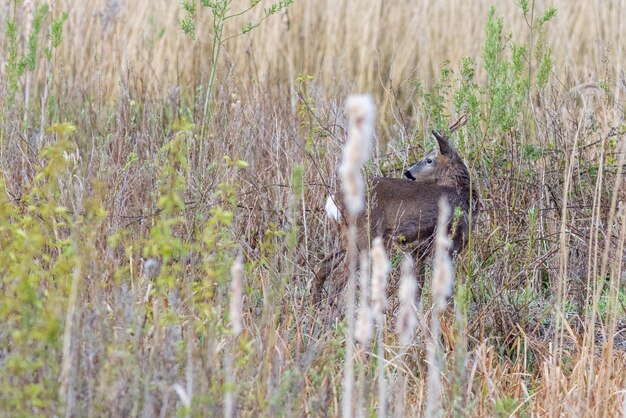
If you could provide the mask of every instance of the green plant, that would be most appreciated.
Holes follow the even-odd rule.
[[[65,181],[71,162],[66,156],[74,150],[69,138],[76,129],[71,123],[53,125],[49,131],[57,137],[57,142],[41,151],[42,165],[38,168],[34,177],[25,187],[23,196],[12,201],[2,200],[0,206],[3,221],[0,227],[0,275],[3,292],[0,311],[7,327],[2,330],[3,350],[8,350],[0,376],[0,403],[18,415],[31,415],[35,410],[40,415],[48,415],[63,408],[57,379],[62,371],[61,362],[65,309],[71,291],[76,295],[75,283],[79,280],[81,263],[88,244],[79,247],[78,242],[95,232],[106,213],[99,204],[88,204],[85,216],[72,215],[62,202],[62,190],[72,184]],[[8,190],[4,180],[0,178],[0,189],[4,196]]]
[[[250,0],[249,6],[242,11],[230,13],[232,0],[200,0],[201,6],[210,10],[212,17],[212,29],[211,40],[212,48],[209,79],[206,86],[201,125],[201,140],[204,140],[205,130],[212,114],[214,84],[218,66],[220,53],[224,44],[234,38],[248,33],[262,23],[266,19],[285,10],[292,4],[294,0],[281,0],[264,10],[263,16],[256,21],[251,21],[243,25],[238,32],[230,35],[225,35],[225,25],[228,20],[248,14],[260,4],[262,0]],[[195,38],[197,26],[197,0],[183,0],[181,4],[187,15],[180,20],[180,28],[186,34]]]
[[[47,2],[36,7],[31,3],[22,5],[16,0],[13,5],[13,15],[6,20],[6,39],[7,43],[5,67],[5,76],[6,90],[4,95],[0,95],[0,125],[4,125],[11,117],[17,117],[22,109],[23,128],[27,131],[32,116],[37,110],[41,112],[39,131],[39,138],[43,140],[46,125],[54,111],[56,101],[49,88],[54,83],[53,51],[61,45],[63,28],[68,15],[64,12],[55,17],[49,10]],[[43,49],[43,55],[45,59],[45,86],[41,100],[34,103],[41,104],[41,109],[32,109],[30,104],[32,92],[33,78],[37,76],[37,68],[41,60],[41,43],[46,45]],[[27,40],[21,52],[19,44],[20,34],[17,7],[22,6],[24,10],[23,35]],[[6,141],[6,132],[3,128],[0,132],[0,160],[5,155]],[[24,77],[22,101],[18,100],[16,96],[20,88],[19,81]],[[42,37],[42,29],[47,29],[47,33]]]

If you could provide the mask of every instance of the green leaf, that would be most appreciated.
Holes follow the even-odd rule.
[[[242,26],[241,31],[242,34],[245,34],[249,32],[255,28],[259,26],[259,23],[250,22]]]
[[[551,20],[556,14],[557,10],[555,7],[550,7],[545,11],[543,15],[539,20],[540,25],[542,25],[547,22]]]
[[[182,31],[187,35],[193,38],[195,38],[195,20],[193,17],[187,16],[189,17],[185,17],[180,20],[179,25]]]
[[[186,117],[184,117],[180,119],[176,119],[172,124],[172,130],[176,132],[188,133],[192,132],[195,126],[194,124],[189,121]]]
[[[235,163],[235,167],[239,169],[244,169],[248,167],[249,165],[246,161],[242,160],[237,160]]]
[[[190,15],[195,15],[196,9],[196,4],[194,0],[183,0],[181,4],[182,8]]]
[[[527,14],[529,10],[529,4],[528,0],[518,0],[517,4],[518,4],[524,15],[528,15]]]
[[[62,15],[54,19],[53,19],[51,27],[50,32],[51,41],[53,48],[57,48],[61,44],[62,38],[62,34],[64,22],[68,19],[68,13],[64,12]]]
[[[543,89],[547,84],[550,74],[554,65],[550,49],[548,49],[544,55],[541,61],[539,69],[537,73],[537,84],[539,89]]]
[[[53,125],[46,129],[47,132],[60,134],[66,136],[70,134],[73,134],[76,130],[76,126],[69,122],[64,122],[62,123],[58,123]]]

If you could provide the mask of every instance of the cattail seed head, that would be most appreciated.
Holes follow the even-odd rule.
[[[341,175],[345,206],[350,214],[356,215],[364,210],[364,200],[365,184],[360,171],[370,157],[372,137],[373,137],[375,114],[375,106],[370,95],[353,95],[348,98],[346,106],[349,122],[349,137],[343,149],[342,162],[339,171]]]
[[[349,134],[352,145],[350,156],[353,158],[356,165],[362,166],[369,160],[371,149],[371,144],[374,132],[375,115],[376,111],[375,105],[370,95],[352,95],[348,97],[346,104],[349,120]]]
[[[409,256],[405,256],[404,260],[401,265],[401,276],[398,297],[400,306],[396,324],[396,331],[400,338],[401,345],[407,345],[411,338],[417,322],[416,315],[413,306],[417,288],[417,284],[413,269],[413,261]]]
[[[372,263],[372,316],[378,321],[381,319],[387,303],[386,294],[386,284],[387,276],[390,270],[390,264],[386,256],[384,245],[381,237],[378,237],[373,240],[371,253]]]
[[[230,274],[231,272],[231,283],[230,288],[231,292],[230,303],[230,317],[233,333],[236,337],[241,332],[242,328],[242,316],[243,294],[243,260],[241,255],[239,255],[231,267]]]
[[[358,170],[352,170],[348,172],[342,172],[342,187],[344,194],[344,204],[349,214],[357,215],[363,211],[364,207],[365,184],[361,174]]]

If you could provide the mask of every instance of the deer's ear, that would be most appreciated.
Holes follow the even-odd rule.
[[[458,158],[456,152],[450,143],[445,135],[439,131],[433,130],[432,132],[438,143],[441,154],[442,154],[450,158]]]

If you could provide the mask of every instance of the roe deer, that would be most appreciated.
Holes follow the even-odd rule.
[[[368,249],[372,239],[381,235],[389,246],[396,244],[405,252],[411,253],[415,260],[415,269],[418,280],[418,299],[424,282],[424,258],[430,254],[438,219],[439,199],[446,197],[451,207],[461,211],[461,216],[457,218],[451,213],[448,226],[452,241],[451,253],[460,252],[468,241],[471,225],[477,214],[479,197],[476,187],[471,181],[468,169],[444,134],[433,130],[439,149],[433,149],[422,160],[404,172],[406,179],[375,177],[371,179],[365,212],[358,216],[356,223],[357,232],[356,243],[359,250]],[[329,196],[326,205],[326,210],[329,217],[338,223],[342,234],[342,245],[318,264],[315,270],[315,282],[312,290],[314,303],[320,302],[324,282],[343,260],[348,246],[347,223],[343,214],[343,203],[339,192],[335,197]],[[454,130],[463,123],[462,119],[450,128]]]

